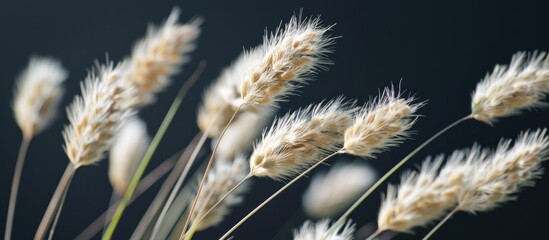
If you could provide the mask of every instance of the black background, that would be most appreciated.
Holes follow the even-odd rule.
[[[513,53],[522,50],[549,50],[548,1],[287,1],[147,1],[4,1],[0,2],[0,121],[1,134],[0,154],[0,226],[4,226],[10,185],[21,134],[13,118],[11,104],[15,77],[25,67],[30,56],[36,54],[59,58],[70,73],[62,106],[67,106],[80,91],[78,86],[96,59],[104,60],[106,52],[115,61],[129,54],[134,41],[144,35],[147,22],[160,23],[176,4],[183,9],[183,22],[195,16],[204,16],[203,31],[191,63],[186,65],[183,72],[175,77],[172,87],[160,95],[158,103],[142,111],[140,116],[147,121],[151,135],[160,123],[179,87],[201,59],[208,60],[207,70],[186,99],[152,162],[153,166],[185,146],[196,132],[195,113],[202,91],[243,49],[259,44],[265,28],[272,30],[302,8],[305,16],[321,14],[325,24],[337,23],[332,34],[340,37],[331,56],[335,63],[329,71],[320,73],[317,80],[283,105],[279,113],[341,94],[364,101],[392,82],[397,83],[402,79],[402,86],[429,104],[419,111],[425,116],[420,118],[414,128],[417,132],[414,138],[368,162],[383,173],[424,140],[449,123],[468,114],[470,110],[470,94],[479,80],[497,64],[508,63]],[[457,215],[435,235],[433,239],[547,239],[548,231],[546,217],[549,213],[548,194],[549,178],[545,177],[534,188],[524,189],[518,201],[506,203],[502,208],[475,216],[462,213]],[[56,185],[68,161],[62,149],[61,127],[68,122],[63,112],[52,126],[33,140],[23,174],[15,218],[14,239],[31,239]],[[111,191],[107,178],[106,161],[96,166],[85,167],[78,171],[70,190],[55,239],[72,239],[107,207]],[[501,137],[514,138],[521,130],[547,126],[548,111],[533,111],[519,116],[503,119],[493,127],[477,122],[466,122],[441,137],[404,167],[408,169],[417,166],[428,154],[449,153],[455,149],[469,146],[475,142],[494,147]],[[282,225],[300,209],[301,195],[308,181],[301,181],[257,214],[234,233],[237,239],[268,239],[276,234]],[[215,239],[282,184],[264,178],[254,182],[253,190],[242,206],[235,209],[221,226],[195,235],[195,239]],[[127,210],[115,234],[116,239],[127,239],[154,195],[150,192]],[[375,219],[379,203],[379,191],[351,216],[361,226]],[[400,235],[395,239],[417,239],[427,232],[418,228],[415,235]],[[390,181],[397,184],[399,178],[397,173]]]

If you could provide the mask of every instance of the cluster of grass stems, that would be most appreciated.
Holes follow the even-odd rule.
[[[200,31],[201,18],[183,24],[179,22],[179,12],[176,8],[161,26],[150,28],[145,37],[137,42],[130,56],[116,64],[109,62],[97,65],[82,83],[82,93],[67,110],[69,122],[63,133],[69,163],[53,195],[34,239],[53,238],[71,182],[79,168],[98,163],[108,154],[113,195],[109,209],[80,234],[76,239],[91,239],[104,228],[102,239],[112,239],[128,205],[162,177],[168,175],[130,239],[192,239],[195,233],[221,223],[233,207],[241,202],[250,188],[253,178],[267,177],[285,184],[227,231],[220,239],[229,239],[237,228],[293,184],[336,155],[350,155],[372,160],[380,153],[400,144],[409,137],[420,110],[427,103],[391,85],[363,104],[340,97],[307,106],[278,118],[254,141],[274,115],[279,102],[290,100],[331,63],[329,56],[338,37],[329,35],[334,25],[324,25],[318,17],[305,18],[296,15],[272,33],[266,33],[261,44],[244,51],[231,65],[227,67],[205,92],[198,111],[197,122],[200,131],[184,149],[145,175],[147,168],[187,93],[199,78],[207,63],[202,61],[193,74],[181,87],[161,124],[149,142],[145,125],[136,116],[142,107],[154,104],[157,94],[170,85],[173,77],[189,59]],[[384,232],[411,233],[412,229],[440,221],[424,239],[428,238],[455,214],[461,211],[473,213],[488,211],[515,197],[523,186],[532,186],[533,180],[541,175],[541,162],[547,158],[549,141],[545,130],[525,131],[514,142],[503,139],[494,151],[475,145],[469,149],[458,150],[448,157],[442,155],[425,161],[420,169],[403,173],[401,185],[388,187],[380,208],[376,231],[369,236],[355,236],[355,225],[349,218],[351,213],[416,154],[442,134],[466,121],[480,121],[492,125],[500,118],[518,114],[528,109],[542,106],[549,89],[549,59],[544,52],[518,52],[508,65],[499,65],[479,83],[472,96],[471,113],[443,128],[404,157],[375,182],[371,172],[346,170],[338,175],[344,167],[334,167],[323,184],[310,188],[304,201],[305,207],[319,218],[340,217],[333,222],[327,219],[316,223],[308,221],[294,232],[294,239],[374,239]],[[4,239],[11,239],[18,188],[25,158],[31,139],[48,126],[56,114],[67,74],[58,61],[47,58],[33,58],[17,82],[14,101],[14,114],[23,136],[12,185]],[[203,151],[208,138],[213,142],[211,151]],[[347,173],[357,177],[343,179]]]

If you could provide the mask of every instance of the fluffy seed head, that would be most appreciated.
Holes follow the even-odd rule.
[[[134,96],[134,88],[126,86],[122,80],[121,75],[126,65],[121,63],[115,67],[111,64],[106,66],[102,66],[91,72],[81,85],[82,92],[82,96],[77,96],[67,111],[70,124],[66,126],[63,132],[63,136],[65,141],[65,152],[72,163],[77,166],[94,164],[103,158],[104,153],[111,148],[114,136],[118,130],[119,126],[129,118],[133,113],[131,106],[136,105],[130,96]]]
[[[133,117],[126,122],[122,124],[121,128],[117,131],[112,148],[109,153],[109,169],[108,176],[112,186],[116,193],[123,195],[145,153],[150,141],[146,125],[142,120],[137,117]]]
[[[202,99],[202,103],[199,108],[198,113],[197,122],[200,129],[203,133],[208,132],[209,137],[214,137],[218,136],[229,121],[234,112],[232,104],[240,98],[240,94],[238,89],[241,82],[246,75],[246,63],[259,54],[258,50],[244,53],[228,67],[224,70],[214,83],[204,92]]]
[[[124,78],[137,89],[136,93],[139,100],[136,104],[139,106],[147,105],[155,101],[155,94],[163,90],[170,82],[170,77],[179,72],[182,65],[188,61],[190,57],[188,55],[195,47],[194,43],[200,32],[199,26],[201,21],[199,20],[186,24],[181,24],[177,21],[181,12],[176,8],[172,12],[164,24],[159,27],[150,26],[146,36],[137,43],[134,48],[130,60],[130,66]]]
[[[352,114],[355,112],[354,103],[350,102],[345,102],[341,97],[324,104],[310,105],[310,106],[287,115],[275,121],[270,129],[264,133],[261,140],[254,148],[250,161],[250,168],[253,175],[260,177],[266,176],[279,181],[287,178],[299,173],[325,156],[334,152],[340,149],[343,142],[343,133],[352,120]]]
[[[317,174],[312,180],[309,187],[304,194],[303,199],[303,207],[308,215],[317,219],[327,217],[332,217],[340,213],[347,208],[372,184],[377,177],[375,171],[366,165],[357,163],[337,163],[332,167],[327,174]]]
[[[459,210],[468,211],[473,213],[487,211],[492,209],[505,202],[516,198],[515,194],[519,192],[521,187],[534,185],[533,179],[542,175],[541,162],[548,158],[549,137],[546,134],[546,129],[536,131],[531,131],[520,134],[511,148],[511,140],[502,140],[495,151],[491,156],[478,159],[475,169],[467,179],[463,186],[459,195]]]
[[[296,89],[306,84],[318,70],[324,68],[328,61],[326,54],[332,51],[329,46],[333,45],[333,38],[326,33],[332,28],[322,26],[319,18],[303,19],[293,16],[284,27],[269,35],[264,36],[264,44],[252,50],[253,54],[246,54],[246,65],[244,70],[246,74],[241,80],[240,97],[239,101],[235,102],[235,106],[242,105],[244,109],[255,109],[261,106],[267,106],[282,100],[289,94],[295,93]]]
[[[466,173],[471,171],[464,162],[468,155],[476,155],[476,152],[467,153],[463,151],[457,151],[448,158],[448,163],[439,171],[440,166],[444,156],[439,156],[433,161],[427,159],[423,164],[419,172],[413,172],[404,174],[399,187],[389,186],[385,197],[381,206],[378,218],[378,229],[381,231],[386,230],[390,230],[398,232],[411,232],[412,228],[420,226],[424,226],[441,217],[451,208],[456,205],[458,194]]]
[[[394,88],[385,88],[381,96],[375,98],[366,104],[355,117],[354,122],[345,132],[345,138],[344,147],[346,152],[353,155],[365,157],[374,157],[374,155],[392,146],[399,144],[403,139],[409,135],[409,130],[415,122],[415,113],[424,103],[413,103],[414,98],[403,98],[399,92],[395,92]]]
[[[191,217],[191,222],[197,221],[199,219],[230,190],[246,177],[248,170],[246,160],[243,156],[238,156],[233,162],[222,159],[217,159],[214,166],[209,174],[202,191],[198,199],[196,208]],[[250,180],[247,180],[233,192],[219,205],[202,220],[197,227],[197,230],[202,230],[219,224],[229,212],[231,208],[243,201],[243,196],[248,190],[251,183]]]
[[[32,57],[27,68],[21,73],[17,80],[13,105],[15,118],[25,137],[30,138],[46,128],[52,121],[57,113],[59,103],[63,95],[64,91],[62,84],[68,76],[67,71],[62,67],[60,62],[54,59],[42,57]]]
[[[330,236],[326,236],[330,227],[330,219],[326,219],[315,223],[311,221],[306,221],[299,230],[294,230],[294,240],[316,240],[320,239],[333,240],[352,240],[355,229],[355,225],[350,221],[344,224],[341,224]]]
[[[239,154],[249,152],[253,145],[254,140],[260,135],[262,130],[272,118],[275,112],[271,110],[268,110],[257,113],[251,112],[244,112],[231,124],[225,133],[220,143],[216,152],[216,158],[233,159]],[[215,144],[216,140],[211,143]]]
[[[546,105],[542,102],[549,91],[549,58],[545,52],[538,53],[536,52],[529,54],[525,52],[518,52],[513,57],[509,66],[505,65],[496,65],[492,73],[487,75],[477,86],[472,97],[472,116],[476,119],[490,124],[497,118],[520,113],[520,110]]]

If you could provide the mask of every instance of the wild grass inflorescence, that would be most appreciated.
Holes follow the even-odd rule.
[[[199,133],[181,156],[173,171],[134,234],[133,238],[168,238],[191,239],[195,232],[219,225],[252,189],[249,178],[264,177],[287,183],[254,209],[220,238],[225,239],[266,204],[317,167],[339,153],[371,160],[390,148],[397,147],[410,136],[420,110],[426,104],[390,86],[358,108],[357,101],[339,97],[292,111],[281,117],[275,117],[279,103],[289,100],[314,79],[315,75],[332,63],[328,54],[334,51],[334,38],[330,33],[334,25],[324,26],[319,17],[294,16],[273,32],[265,32],[262,43],[245,51],[217,77],[204,93],[196,116]],[[178,22],[180,12],[176,7],[160,27],[149,27],[147,35],[136,43],[130,56],[117,63],[98,64],[81,84],[81,93],[67,109],[69,123],[63,129],[64,148],[70,163],[53,196],[35,237],[42,240],[49,228],[52,239],[74,171],[81,166],[96,165],[107,155],[110,161],[109,177],[116,193],[123,197],[111,207],[118,209],[107,220],[108,226],[102,239],[111,239],[125,209],[138,187],[146,188],[154,183],[140,181],[155,151],[196,75],[183,85],[153,140],[149,141],[146,123],[134,116],[142,107],[154,104],[158,94],[171,84],[174,77],[189,60],[200,32],[201,18],[185,24]],[[399,186],[389,185],[381,203],[377,220],[378,230],[368,237],[372,239],[384,231],[412,233],[414,229],[441,220],[425,238],[429,237],[456,212],[478,213],[491,210],[516,197],[520,190],[542,175],[542,162],[548,158],[549,139],[545,129],[523,132],[515,141],[502,140],[495,150],[483,149],[480,145],[425,160],[418,170],[405,172]],[[520,113],[525,109],[544,106],[544,100],[549,91],[549,56],[544,52],[517,52],[508,65],[499,65],[478,84],[472,95],[471,114],[449,125],[420,145],[374,183],[375,173],[362,165],[336,163],[328,174],[314,178],[303,199],[304,209],[313,218],[336,217],[344,211],[337,221],[325,219],[318,222],[306,221],[294,234],[295,240],[324,239],[341,240],[354,239],[355,225],[349,218],[350,214],[393,174],[423,148],[443,133],[466,120],[472,119],[492,124],[498,119]],[[17,190],[23,162],[30,139],[48,126],[54,118],[63,92],[62,83],[68,75],[57,60],[34,57],[18,79],[13,104],[15,118],[24,135],[14,177],[5,237],[10,240]],[[194,165],[208,137],[212,139],[212,150],[204,170]],[[159,180],[166,171],[151,171],[151,179]],[[264,127],[275,118],[270,127]]]

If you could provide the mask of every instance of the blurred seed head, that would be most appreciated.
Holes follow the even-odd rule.
[[[197,201],[197,204],[195,210],[191,216],[191,223],[193,223],[199,219],[230,190],[246,177],[249,171],[247,165],[246,158],[242,156],[238,156],[234,161],[230,161],[223,159],[217,159],[214,166],[210,172],[204,185],[201,193]],[[233,192],[229,195],[211,212],[203,219],[196,228],[198,230],[203,230],[216,225],[223,221],[224,217],[229,214],[232,207],[242,202],[245,193],[248,191],[251,181],[247,180]]]
[[[363,193],[370,187],[377,178],[376,172],[368,166],[357,162],[351,163],[338,163],[331,167],[328,173],[322,173],[314,176],[308,188],[305,192],[302,200],[304,209],[308,215],[317,219],[328,217],[333,217],[345,210]]]
[[[25,137],[30,139],[50,125],[57,113],[64,91],[62,84],[68,76],[68,74],[59,61],[51,58],[43,57],[32,57],[27,67],[18,77],[15,92],[13,107],[15,118]]]
[[[199,19],[186,24],[179,23],[179,18],[180,12],[176,7],[161,27],[149,26],[146,36],[135,44],[133,51],[129,60],[129,67],[124,79],[137,88],[135,93],[138,98],[136,105],[141,106],[152,104],[155,100],[155,94],[161,91],[171,83],[170,78],[180,71],[182,65],[190,60],[189,53],[195,49],[195,41],[200,33],[200,28],[201,20]]]
[[[112,186],[116,193],[120,195],[124,194],[132,178],[148,147],[150,140],[147,130],[146,124],[142,120],[137,117],[131,117],[128,121],[124,122],[116,134],[112,148],[109,153],[109,169],[108,176]]]

